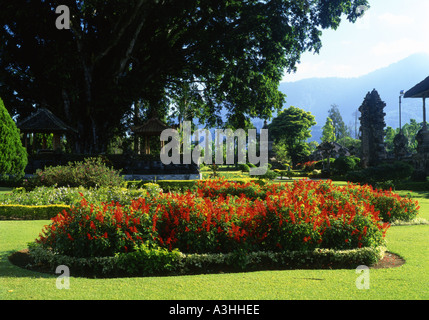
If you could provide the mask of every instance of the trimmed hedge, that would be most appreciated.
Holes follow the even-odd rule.
[[[348,181],[355,183],[366,184],[370,184],[374,186],[381,183],[391,181],[395,185],[405,180],[410,178],[414,170],[412,166],[408,163],[399,161],[396,161],[392,163],[383,163],[377,166],[371,167],[366,168],[358,171],[351,171],[346,174],[345,177]]]
[[[70,209],[70,206],[61,204],[36,206],[26,205],[4,204],[0,204],[0,219],[7,220],[11,219],[34,220],[48,220],[56,216],[61,212],[66,209]]]
[[[195,187],[201,181],[209,181],[213,179],[202,179],[200,180],[157,180],[155,183],[165,192],[177,192],[177,191],[181,192],[185,191],[190,190]],[[123,183],[123,186],[127,188],[144,188],[144,185],[150,182],[145,180],[133,180],[131,181],[127,181]],[[260,184],[265,184],[262,180],[254,178],[237,178],[235,179],[226,179],[224,180],[233,181],[239,183],[246,183],[251,181]]]
[[[166,192],[177,191],[182,191],[190,189],[195,186],[197,180],[157,180],[155,183],[162,189]],[[130,189],[141,188],[145,188],[146,183],[147,184],[152,182],[151,181],[141,180],[133,180],[129,181],[125,181],[122,185],[127,188]]]
[[[245,271],[276,269],[327,269],[346,268],[353,269],[360,265],[372,266],[385,256],[386,248],[382,246],[374,248],[365,247],[359,249],[345,250],[318,249],[303,252],[295,251],[288,251],[276,252],[266,251],[253,252],[237,251],[225,254],[220,253],[204,254],[184,254],[177,250],[170,251],[164,248],[151,248],[144,245],[132,253],[121,253],[114,256],[106,257],[77,258],[53,253],[37,244],[30,244],[29,249],[30,255],[34,260],[34,265],[41,264],[53,272],[58,265],[68,265],[73,276],[99,277],[139,276],[164,276],[207,273]]]

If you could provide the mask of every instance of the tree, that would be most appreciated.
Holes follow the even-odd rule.
[[[393,152],[394,148],[394,140],[395,136],[399,133],[399,129],[393,129],[392,127],[388,126],[387,127],[385,130],[385,137],[386,151],[389,152]]]
[[[281,140],[274,144],[274,149],[276,157],[276,160],[280,162],[280,163],[284,165],[290,163],[290,157],[288,151],[287,146],[284,140]]]
[[[350,132],[344,122],[340,113],[338,106],[334,103],[329,110],[328,113],[328,117],[332,120],[332,124],[334,128],[335,136],[335,141],[337,141],[341,144],[345,137],[350,136]]]
[[[287,152],[292,160],[292,164],[295,165],[305,159],[310,153],[309,145],[306,143],[307,139],[311,137],[311,127],[316,125],[315,118],[311,113],[292,106],[278,113],[278,116],[267,126],[274,143],[282,143],[286,146]]]
[[[15,123],[10,116],[4,105],[3,101],[0,97],[0,180],[9,176],[16,178],[24,177],[24,170],[27,164],[27,153],[21,142],[19,131]]]
[[[208,126],[218,124],[224,110],[229,124],[236,128],[245,128],[250,118],[270,118],[274,112],[282,108],[285,96],[277,89],[284,72],[294,71],[302,53],[308,51],[318,53],[321,47],[321,30],[338,27],[344,14],[353,23],[361,15],[358,6],[368,5],[367,0],[314,0],[233,1],[117,0],[108,1],[92,0],[48,0],[44,1],[0,0],[0,91],[12,115],[27,116],[34,107],[49,105],[56,115],[78,129],[79,137],[75,142],[81,152],[104,152],[109,141],[137,101],[145,101],[144,105],[161,117],[168,113],[168,94],[182,84],[198,84],[204,105],[199,119]],[[70,29],[57,29],[55,8],[66,4],[70,11]]]
[[[326,120],[325,124],[322,129],[322,136],[321,138],[322,142],[334,142],[336,139],[335,131],[335,127],[333,126],[333,122],[331,118],[328,117]]]
[[[416,152],[418,143],[416,139],[417,134],[422,127],[423,127],[423,122],[419,123],[414,119],[410,119],[410,123],[406,123],[402,128],[402,131],[409,143],[408,145],[409,149],[409,152]]]

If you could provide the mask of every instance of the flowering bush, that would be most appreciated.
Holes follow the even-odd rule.
[[[391,192],[374,190],[370,187],[350,184],[338,188],[330,182],[312,181],[297,181],[292,184],[268,184],[263,186],[255,183],[237,183],[220,180],[200,182],[194,192],[180,193],[161,193],[130,200],[127,204],[112,202],[100,204],[90,203],[84,198],[69,210],[63,210],[40,235],[36,242],[55,253],[76,257],[96,257],[113,256],[118,253],[133,252],[144,246],[177,250],[184,253],[219,253],[267,251],[305,251],[317,249],[352,249],[364,247],[374,248],[383,245],[385,233],[390,225],[381,218],[401,214],[405,211],[416,214],[418,209],[417,203],[407,198],[400,198]]]
[[[402,197],[392,191],[391,189],[387,190],[381,190],[373,188],[371,185],[358,186],[354,184],[350,183],[345,188],[347,192],[353,194],[355,197],[374,205],[374,209],[379,212],[380,217],[384,222],[388,222],[390,223],[397,220],[406,221],[411,221],[417,217],[420,208],[418,201],[414,200],[409,197]]]
[[[304,163],[299,163],[298,162],[297,167],[305,171],[312,171],[314,170],[317,163],[317,161],[308,161]]]

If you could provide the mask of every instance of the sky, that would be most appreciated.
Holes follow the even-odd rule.
[[[322,41],[322,47],[319,54],[306,52],[301,57],[301,63],[297,65],[297,73],[285,74],[283,81],[290,82],[316,77],[356,77],[361,76],[399,61],[415,53],[425,52],[429,54],[429,0],[369,0],[370,7],[360,19],[354,24],[348,22],[346,18],[342,19],[341,25],[335,30],[323,30]]]

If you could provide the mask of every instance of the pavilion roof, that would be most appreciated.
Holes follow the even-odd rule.
[[[144,135],[156,135],[161,134],[162,131],[169,128],[165,123],[158,119],[159,118],[153,117],[155,118],[152,118],[147,121],[142,125],[134,127],[132,130],[136,133]]]
[[[404,93],[404,98],[419,98],[429,97],[429,77],[428,77],[422,81]]]
[[[52,112],[45,108],[40,108],[35,112],[28,117],[19,122],[17,126],[22,132],[43,133],[55,133],[78,132],[66,124],[60,119],[53,114]]]

